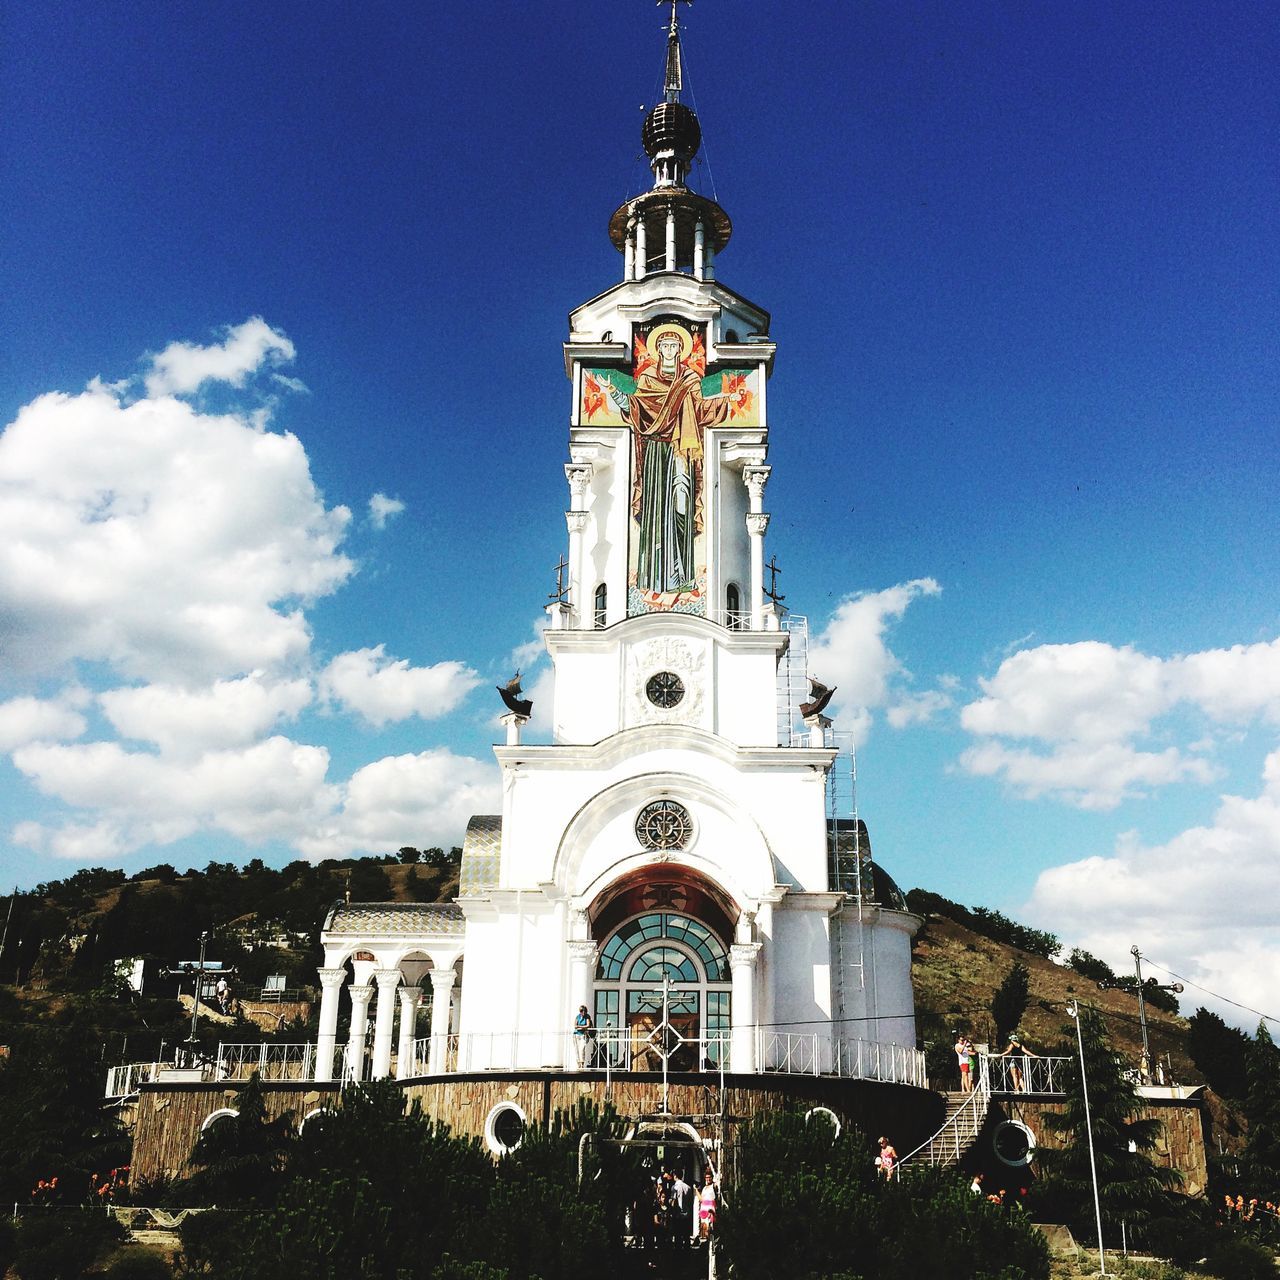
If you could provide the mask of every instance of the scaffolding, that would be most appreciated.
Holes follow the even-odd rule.
[[[864,950],[864,903],[873,897],[869,836],[858,814],[856,753],[852,733],[836,733],[829,724],[822,727],[822,746],[837,752],[825,779],[825,812],[827,847],[827,875],[829,891],[844,895],[844,900],[833,921],[836,977],[834,993],[837,1019],[847,1017],[848,981],[856,976],[856,989],[865,989]],[[778,745],[804,748],[814,743],[811,729],[804,724],[799,708],[810,696],[808,661],[808,621],[805,615],[790,614],[782,620],[782,629],[789,635],[788,647],[779,662],[777,676],[777,707]],[[851,909],[857,924],[852,956],[848,955],[845,922]]]

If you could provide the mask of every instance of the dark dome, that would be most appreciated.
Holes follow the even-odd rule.
[[[688,107],[678,102],[661,102],[645,118],[642,135],[644,149],[651,159],[664,151],[673,151],[681,162],[688,162],[696,153],[701,143],[701,130],[696,114]]]

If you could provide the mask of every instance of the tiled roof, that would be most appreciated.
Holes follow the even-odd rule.
[[[332,908],[321,931],[326,934],[440,935],[461,936],[465,930],[465,920],[461,909],[455,905],[391,902],[339,903]]]
[[[464,895],[483,892],[497,887],[500,881],[502,822],[501,815],[476,815],[471,818],[466,831],[461,859],[459,894]]]

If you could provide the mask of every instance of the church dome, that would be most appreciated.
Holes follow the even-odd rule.
[[[651,160],[664,152],[674,152],[680,163],[688,163],[697,152],[701,141],[701,130],[696,114],[681,102],[664,101],[655,106],[645,119],[642,134],[643,147]]]

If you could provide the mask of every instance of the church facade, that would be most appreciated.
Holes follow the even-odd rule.
[[[516,680],[504,691],[506,741],[494,749],[502,778],[502,813],[473,817],[465,838],[457,900],[446,905],[340,903],[326,919],[316,1080],[511,1070],[805,1072],[926,1084],[914,1026],[909,947],[918,924],[887,875],[871,863],[866,832],[837,785],[843,761],[825,707],[832,692],[804,679],[802,633],[765,588],[771,373],[777,352],[768,313],[716,278],[733,227],[723,208],[688,185],[701,127],[683,97],[679,28],[673,16],[668,39],[664,100],[647,115],[642,133],[654,185],[613,213],[608,232],[621,260],[621,280],[572,311],[562,357],[571,395],[566,475],[567,579],[549,611],[545,642],[555,675],[548,742],[529,742],[532,710]]]

